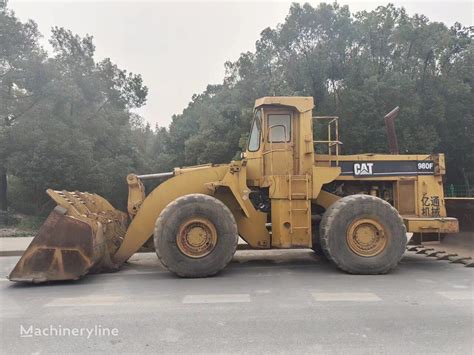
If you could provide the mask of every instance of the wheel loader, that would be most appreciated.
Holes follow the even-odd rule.
[[[77,279],[88,273],[109,272],[117,270],[144,245],[152,244],[161,263],[171,272],[182,277],[205,277],[217,274],[230,262],[238,246],[239,236],[253,249],[268,249],[311,248],[325,256],[342,270],[354,274],[384,274],[395,268],[403,255],[407,244],[407,232],[422,234],[456,233],[459,228],[457,219],[447,216],[442,182],[445,171],[444,154],[370,154],[342,155],[338,131],[338,118],[330,116],[313,117],[313,97],[263,97],[255,101],[254,116],[247,147],[240,160],[225,164],[212,164],[175,168],[173,172],[144,175],[129,174],[127,180],[129,190],[127,214],[116,209],[102,197],[91,193],[47,190],[48,194],[57,204],[9,276],[11,281],[40,283],[50,281]],[[313,138],[313,124],[320,120],[325,132],[323,140]],[[145,194],[144,181],[161,178],[161,183],[151,192]]]

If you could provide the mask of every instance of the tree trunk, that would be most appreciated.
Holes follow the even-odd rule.
[[[8,217],[7,210],[8,206],[7,199],[7,178],[6,171],[4,168],[0,167],[0,224],[7,224],[8,222]]]
[[[0,213],[2,212],[6,212],[8,207],[7,198],[7,179],[6,170],[2,168],[0,168]]]

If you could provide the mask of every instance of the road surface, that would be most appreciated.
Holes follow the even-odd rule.
[[[473,268],[407,253],[394,273],[382,276],[353,276],[341,272],[309,250],[290,251],[239,251],[227,269],[217,277],[202,279],[179,279],[162,269],[154,254],[137,254],[118,273],[91,275],[80,281],[38,286],[26,286],[0,280],[1,334],[1,353],[101,352],[198,353],[348,353],[431,354],[435,353],[468,354],[473,353],[474,299]],[[19,257],[1,257],[0,272],[6,276]]]

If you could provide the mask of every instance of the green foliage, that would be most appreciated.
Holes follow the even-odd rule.
[[[140,76],[119,69],[109,58],[97,63],[94,58],[95,47],[91,36],[80,37],[63,28],[53,28],[50,42],[53,48],[53,57],[48,57],[38,44],[39,34],[33,22],[22,24],[9,12],[0,16],[0,25],[2,30],[1,61],[1,131],[0,153],[2,164],[14,182],[9,201],[20,211],[41,213],[49,202],[44,192],[47,188],[72,190],[93,191],[103,195],[117,205],[123,207],[127,196],[125,178],[128,173],[141,170],[144,166],[143,154],[137,146],[141,139],[134,135],[133,116],[130,109],[142,106],[146,101],[147,89]]]
[[[31,216],[26,216],[21,218],[16,226],[17,228],[22,230],[25,231],[35,231],[39,230],[39,229],[44,222],[45,219],[43,217]]]
[[[387,146],[383,116],[395,106],[402,108],[396,122],[401,153],[446,152],[449,183],[471,185],[474,178],[473,58],[474,48],[468,28],[458,24],[449,28],[422,15],[409,16],[404,9],[389,5],[352,14],[347,6],[323,3],[317,6],[293,4],[283,24],[262,31],[254,52],[242,53],[236,62],[225,62],[226,73],[222,84],[208,86],[204,92],[195,95],[182,113],[174,116],[169,128],[157,127],[153,129],[130,110],[146,104],[147,90],[141,77],[118,68],[109,58],[98,62],[94,59],[95,47],[91,36],[80,37],[63,28],[53,28],[50,39],[54,51],[49,57],[38,43],[40,35],[34,22],[21,23],[8,10],[0,15],[0,171],[6,168],[11,180],[10,202],[16,210],[38,213],[51,209],[44,193],[45,188],[95,191],[123,209],[127,194],[125,176],[131,172],[147,173],[169,171],[174,167],[212,162],[223,163],[237,157],[247,140],[254,100],[266,95],[304,95],[315,97],[315,114],[336,115],[341,117],[340,127],[344,153],[387,152]],[[323,136],[319,126],[315,125],[315,136]]]
[[[344,153],[387,152],[386,135],[383,116],[397,105],[402,108],[396,122],[401,153],[421,153],[446,152],[449,181],[466,184],[474,179],[474,136],[472,76],[473,46],[468,29],[459,24],[449,28],[422,15],[409,16],[403,8],[397,8],[392,5],[381,6],[371,12],[363,11],[352,15],[347,6],[322,4],[315,8],[308,4],[293,4],[285,21],[274,29],[267,28],[262,31],[254,52],[243,53],[236,61],[225,63],[226,74],[222,84],[210,86],[201,94],[195,95],[183,113],[174,117],[168,131],[162,131],[157,139],[164,142],[156,157],[178,165],[188,165],[209,162],[224,162],[236,157],[236,151],[244,146],[249,128],[253,103],[256,98],[269,95],[305,95],[314,97],[316,104],[315,114],[336,115],[341,117],[340,127]],[[320,136],[324,134],[315,124],[315,135]]]

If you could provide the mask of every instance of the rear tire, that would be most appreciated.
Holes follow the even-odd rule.
[[[236,222],[231,212],[225,204],[213,197],[202,194],[191,194],[180,197],[169,204],[163,210],[155,223],[154,242],[157,255],[164,266],[170,271],[181,277],[205,277],[214,275],[221,271],[231,260],[236,250],[238,242],[238,234]]]
[[[349,273],[358,274],[384,274],[396,267],[405,252],[407,240],[405,226],[397,210],[384,200],[370,195],[351,195],[340,199],[328,208],[324,215],[320,225],[320,241],[324,254],[341,269]]]

